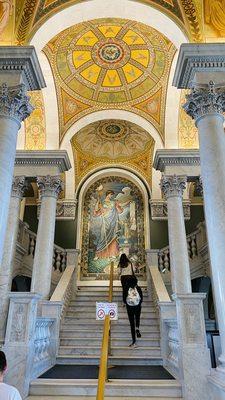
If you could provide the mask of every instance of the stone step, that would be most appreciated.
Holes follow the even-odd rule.
[[[68,309],[67,307],[67,312],[86,312],[88,309],[88,312],[95,312],[96,310],[96,304],[94,303],[87,304],[85,305],[83,301],[81,304],[69,305]],[[157,311],[155,306],[150,305],[150,306],[144,303],[142,305],[142,309],[141,313],[155,312]],[[125,305],[123,308],[122,304],[118,303],[118,310],[121,314],[121,312],[126,313],[126,309]]]
[[[147,358],[144,356],[138,356],[136,355],[128,356],[109,356],[108,365],[141,365],[139,366],[148,365],[163,365],[162,357],[158,356]],[[96,355],[88,356],[90,355],[58,355],[56,360],[57,364],[66,365],[99,365],[100,360],[100,356]]]
[[[117,356],[127,356],[140,355],[148,357],[153,357],[162,355],[161,354],[160,347],[149,347],[145,346],[143,347],[139,346],[136,348],[130,348],[127,346],[115,347],[111,346],[112,355]],[[59,349],[59,355],[86,355],[88,356],[97,355],[99,356],[101,352],[101,345],[97,346],[90,345],[82,346],[77,345],[75,346],[60,346]]]
[[[72,301],[76,301],[78,299],[84,299],[82,298],[90,299],[94,299],[103,298],[107,300],[108,298],[108,292],[79,292],[76,296]],[[118,300],[122,299],[122,291],[114,294],[113,295],[113,299],[118,299]],[[149,296],[147,292],[143,292],[143,299],[150,300],[152,300]]]
[[[79,319],[87,319],[85,318],[92,319],[96,319],[96,311],[94,308],[93,311],[92,311],[88,309],[88,311],[72,311],[68,310],[66,313],[66,317],[65,318],[69,317]],[[142,321],[144,319],[158,318],[156,312],[152,312],[147,310],[143,310],[143,311],[141,314]],[[119,319],[123,319],[128,318],[126,310],[121,310],[122,311],[118,310],[118,317]]]
[[[66,316],[64,319],[63,326],[70,325],[68,326],[79,327],[88,327],[86,328],[92,327],[96,330],[103,325],[103,321],[98,321],[97,322],[95,318],[88,318],[90,319],[84,318],[75,318],[70,316]],[[147,326],[158,326],[159,320],[158,322],[158,318],[147,318],[141,320],[141,325],[142,327]],[[127,317],[125,318],[121,318],[117,321],[112,321],[112,325],[111,323],[112,328],[115,326],[121,326],[121,329],[124,329],[124,327],[129,326],[129,322]]]
[[[138,397],[136,396],[159,398],[163,396],[167,398],[181,398],[182,396],[180,384],[175,380],[112,380],[106,383],[105,390],[105,395],[111,397]],[[30,395],[41,396],[43,395],[56,396],[95,396],[97,388],[97,380],[78,380],[56,379],[53,380],[49,379],[38,379],[31,382],[30,387]]]
[[[66,325],[66,327],[63,327],[60,332],[60,338],[75,338],[79,337],[88,338],[93,338],[93,336],[96,338],[102,338],[103,333],[103,329],[99,329],[93,333],[93,330],[87,329],[83,329],[75,328],[77,329],[72,329]],[[152,330],[148,330],[147,327],[142,327],[141,329],[142,335],[146,338],[160,339],[160,334],[159,329]],[[112,338],[127,338],[129,334],[130,336],[130,331],[129,327],[128,327],[121,332],[119,329],[115,329],[115,327],[113,327],[112,332]]]
[[[39,396],[30,396],[25,400],[68,400],[68,397],[70,396],[53,396],[55,397],[49,396],[41,396],[37,395]],[[152,396],[147,398],[154,400],[183,400],[183,398],[173,397],[152,397]],[[72,395],[73,399],[78,400],[96,400],[96,397],[94,396],[80,396]],[[110,397],[106,396],[108,397],[104,397],[105,400],[121,400],[121,397]],[[136,400],[143,400],[143,397],[135,397]],[[124,400],[130,400],[130,397],[126,397],[128,396],[122,398]]]
[[[63,346],[74,346],[79,345],[83,346],[86,345],[101,346],[102,342],[102,336],[98,337],[100,338],[88,338],[80,337],[74,338],[68,337],[64,338],[60,338],[60,345]],[[143,347],[143,346],[158,347],[160,346],[160,342],[159,338],[157,339],[145,338],[141,338],[139,339],[138,340],[138,344]],[[112,346],[116,347],[117,346],[127,346],[130,344],[131,340],[130,338],[117,338],[113,337],[112,340]]]

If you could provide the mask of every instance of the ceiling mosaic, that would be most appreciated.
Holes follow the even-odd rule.
[[[154,147],[154,140],[147,131],[135,124],[120,120],[106,120],[94,122],[82,129],[72,138],[71,143],[73,151],[76,176],[76,185],[90,171],[99,166],[129,166],[141,174],[151,185],[151,179],[152,163]]]
[[[134,112],[142,116],[152,123],[164,140],[164,126],[165,104],[168,78],[172,61],[176,50],[173,44],[164,36],[154,29],[143,24],[132,21],[119,19],[100,19],[79,24],[69,28],[62,32],[49,42],[44,51],[50,62],[55,80],[58,99],[60,122],[60,136],[61,140],[69,127],[77,120],[85,115],[95,111],[107,109],[122,109]]]
[[[15,32],[16,42],[20,44],[28,43],[31,37],[46,20],[61,10],[74,4],[81,3],[87,0],[8,0],[12,3],[15,10]],[[136,0],[141,3],[148,4],[158,9],[166,14],[176,22],[181,28],[188,35],[192,41],[203,41],[203,34],[202,30],[203,26],[203,21],[202,17],[203,13],[203,4],[202,0]],[[221,2],[221,0],[209,0],[216,2]]]

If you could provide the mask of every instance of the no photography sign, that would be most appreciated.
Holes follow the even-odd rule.
[[[118,320],[118,307],[117,303],[105,302],[96,302],[96,320],[104,320],[106,315],[108,315],[110,316],[110,320]]]

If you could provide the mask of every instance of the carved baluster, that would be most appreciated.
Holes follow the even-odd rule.
[[[53,257],[52,262],[52,266],[56,271],[56,253],[54,248],[53,251]]]
[[[187,240],[187,244],[188,254],[189,258],[192,258],[192,254],[191,243],[191,237],[188,237]]]
[[[36,240],[35,240],[36,238],[32,235],[30,235],[29,251],[30,252],[28,253],[34,257],[35,248]]]
[[[66,252],[63,252],[62,255],[62,265],[61,263],[62,272],[65,270],[66,266],[66,262],[67,256]]]
[[[62,272],[61,267],[61,251],[57,250],[54,252],[56,253],[56,257],[55,268],[56,270]]]
[[[163,256],[163,255],[160,251],[158,254],[158,266],[161,273],[164,267]]]
[[[194,233],[191,237],[191,244],[192,258],[196,257],[197,255],[197,247],[196,240],[196,236]]]
[[[169,253],[169,249],[165,251],[164,254],[164,270],[161,272],[165,272],[170,270],[170,262]]]

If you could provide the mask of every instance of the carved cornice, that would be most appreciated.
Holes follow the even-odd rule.
[[[14,197],[22,198],[24,194],[25,189],[27,188],[27,184],[25,176],[15,176],[13,179],[12,185],[12,189],[11,196]]]
[[[75,220],[76,214],[77,200],[67,200],[63,199],[65,200],[59,200],[57,201],[56,214],[56,219],[61,220]],[[37,205],[37,215],[39,219],[41,202],[39,201]]]
[[[6,74],[12,73],[13,74],[17,73],[22,79],[22,81],[25,85],[27,90],[39,90],[45,87],[46,85],[41,69],[34,46],[0,46],[0,76]]]
[[[150,200],[151,214],[151,219],[154,220],[167,220],[168,218],[167,202],[163,200]],[[189,220],[191,215],[190,214],[190,210],[191,202],[188,200],[183,200],[183,208],[184,218],[187,220]]]
[[[60,172],[65,172],[71,168],[71,164],[68,155],[67,151],[63,150],[52,150],[34,151],[18,150],[16,153],[15,166],[37,167],[46,166],[58,166]]]
[[[61,182],[60,176],[54,176],[46,175],[48,176],[37,177],[37,185],[40,191],[40,198],[45,197],[54,197],[57,199],[59,194],[62,190],[63,189],[62,184],[62,180]]]
[[[205,73],[224,72],[225,66],[225,43],[202,43],[196,44],[190,43],[186,43],[181,45],[173,81],[173,86],[184,89],[193,87],[195,80],[196,73],[204,72],[207,77],[207,74]],[[209,83],[205,81],[200,83]]]
[[[3,83],[0,87],[0,117],[7,117],[15,119],[18,124],[19,124],[30,115],[33,110],[33,108],[30,103],[30,97],[26,93],[26,88],[24,84],[21,84],[17,86],[8,87],[7,83]]]
[[[196,87],[191,90],[191,93],[186,95],[187,102],[183,106],[184,109],[189,116],[197,122],[200,118],[207,115],[217,113],[222,115],[225,110],[225,88],[216,88],[215,84],[211,81],[207,86],[203,87]]]
[[[159,171],[164,172],[166,166],[200,166],[200,159],[199,150],[179,149],[163,149],[161,150],[157,150],[155,156],[153,166],[156,170],[161,170]]]
[[[183,191],[184,191],[186,186],[187,178],[186,176],[168,175],[162,175],[160,186],[163,193],[166,198],[167,199],[173,197],[181,197],[182,199]]]

